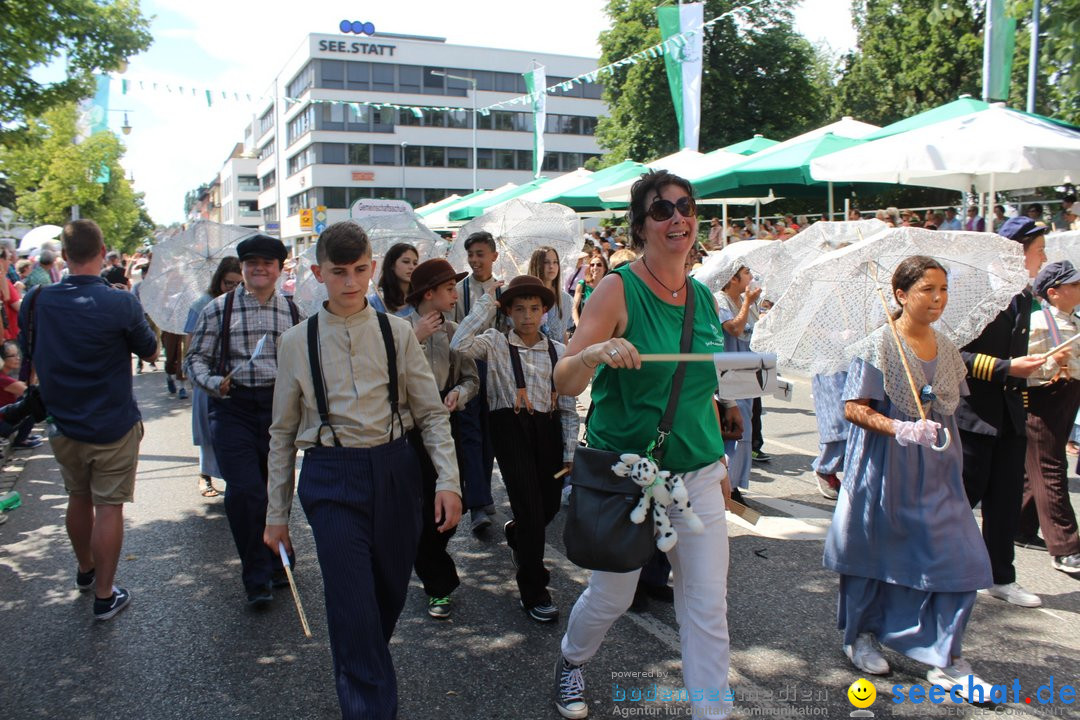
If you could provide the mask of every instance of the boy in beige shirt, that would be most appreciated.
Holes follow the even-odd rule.
[[[373,311],[364,296],[375,268],[365,231],[353,223],[343,222],[328,227],[319,238],[313,274],[327,286],[329,300],[308,321],[282,334],[278,344],[278,373],[274,390],[269,462],[269,495],[264,542],[276,551],[280,542],[291,552],[288,523],[297,448],[306,451],[297,491],[312,530],[324,583],[327,621],[339,702],[344,718],[393,717],[397,714],[397,684],[388,645],[404,603],[421,530],[421,475],[418,454],[406,436],[416,427],[437,474],[433,513],[438,532],[450,531],[461,517],[459,479],[447,409],[409,321]]]

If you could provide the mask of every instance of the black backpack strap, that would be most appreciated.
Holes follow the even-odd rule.
[[[318,314],[310,316],[307,322],[307,335],[308,355],[317,408],[320,418],[320,425],[317,431],[316,446],[323,447],[321,439],[323,428],[328,428],[332,435],[334,447],[342,447],[335,430],[330,422],[325,384],[321,370],[320,343],[318,325]]]
[[[463,315],[467,316],[469,313],[471,308],[470,295],[470,286],[469,277],[467,276],[464,281],[462,296],[463,302]]]
[[[388,392],[392,414],[391,423],[391,440],[393,440],[393,424],[395,417],[404,436],[405,431],[399,408],[399,394],[396,350],[391,326],[386,313],[376,311],[377,316],[384,344],[387,360],[388,384]]]
[[[674,374],[670,396],[663,416],[658,426],[658,438],[651,453],[658,466],[666,453],[665,441],[673,426],[675,413],[687,369],[687,362],[679,362]],[[690,353],[693,337],[693,331],[695,288],[693,280],[687,278],[687,284],[688,292],[685,300],[683,324],[680,345],[680,353]]]
[[[220,342],[219,349],[219,361],[217,374],[222,377],[227,376],[231,319],[235,298],[236,289],[226,295],[222,317],[221,328],[219,335]]]
[[[535,412],[527,393],[527,388],[520,356],[518,348],[511,343],[507,334],[505,337],[508,347],[510,360],[515,380],[516,388],[516,392],[513,409],[515,413],[520,412],[523,404],[530,414]]]
[[[291,296],[284,296],[289,306],[293,326],[299,324],[300,320],[299,309]]]

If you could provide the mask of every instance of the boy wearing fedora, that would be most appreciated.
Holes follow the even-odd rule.
[[[267,505],[267,487],[271,416],[275,379],[278,373],[277,342],[282,333],[299,322],[302,316],[294,302],[275,291],[287,252],[280,239],[258,234],[239,243],[237,249],[244,283],[207,304],[198,319],[184,366],[189,377],[209,394],[208,413],[213,450],[226,485],[224,505],[242,566],[242,578],[249,606],[262,608],[272,600],[272,588],[288,584],[280,558],[262,543]],[[255,352],[264,335],[266,339],[260,352]]]
[[[495,300],[499,282],[480,298],[458,328],[450,347],[466,356],[487,361],[489,370],[487,388],[491,438],[514,518],[503,526],[515,565],[521,604],[531,619],[544,623],[554,621],[559,613],[547,587],[550,576],[544,565],[545,528],[559,510],[562,481],[554,476],[562,469],[569,470],[578,439],[579,423],[574,398],[556,394],[552,370],[565,349],[562,344],[544,337],[540,331],[543,314],[552,307],[555,297],[539,278],[527,275],[514,278]],[[491,326],[500,308],[513,322],[513,329],[506,335]]]
[[[421,468],[412,438],[420,440],[437,474],[432,505],[437,532],[448,533],[460,519],[460,490],[447,409],[440,398],[436,382],[408,321],[373,310],[365,295],[375,267],[366,233],[355,223],[342,222],[329,226],[319,237],[312,274],[327,287],[328,300],[316,314],[281,337],[280,371],[274,393],[270,493],[263,540],[269,548],[291,547],[288,524],[297,449],[305,452],[296,492],[312,530],[323,578],[328,629],[341,714],[346,720],[397,717],[397,681],[388,645],[404,604],[421,533],[421,517],[432,509],[421,507]]]
[[[466,407],[459,418],[462,428],[460,451],[462,456],[465,506],[470,512],[471,531],[479,536],[491,526],[491,517],[495,512],[490,486],[494,462],[494,453],[490,438],[486,383],[488,374],[486,363],[481,359],[476,363],[480,380],[479,394]],[[472,272],[457,283],[459,300],[455,306],[452,319],[459,324],[469,314],[477,301],[487,292],[495,291],[495,300],[499,298],[501,282],[493,276],[493,267],[498,255],[495,239],[488,231],[471,233],[464,241],[468,264]],[[477,330],[493,327],[505,334],[509,329],[507,317],[500,313],[491,319],[490,324]]]
[[[411,281],[411,291],[405,300],[417,310],[406,317],[411,324],[422,351],[431,368],[444,405],[449,413],[459,472],[463,476],[460,448],[460,412],[477,393],[479,382],[475,361],[451,350],[450,345],[458,324],[444,319],[445,314],[452,313],[458,298],[456,283],[468,274],[457,272],[444,258],[426,260],[415,268]],[[416,428],[409,434],[420,461],[423,491],[423,525],[414,569],[428,596],[428,614],[437,620],[450,618],[450,596],[460,583],[454,562],[446,548],[456,528],[440,533],[433,510],[438,472],[420,441],[419,432]]]

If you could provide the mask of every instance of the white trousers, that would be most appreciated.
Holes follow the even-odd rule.
[[[702,521],[706,529],[698,535],[689,531],[681,512],[671,510],[671,520],[678,534],[678,543],[668,554],[673,569],[675,610],[679,626],[684,680],[695,718],[724,718],[731,710],[728,694],[729,641],[727,617],[726,588],[729,559],[724,497],[721,483],[727,472],[721,461],[683,476],[694,512]],[[561,645],[563,655],[572,665],[584,664],[597,652],[609,628],[631,605],[641,570],[625,573],[593,571],[587,588],[574,604]]]

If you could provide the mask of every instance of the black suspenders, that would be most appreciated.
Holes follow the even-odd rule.
[[[218,375],[227,376],[228,364],[231,317],[233,312],[236,290],[231,290],[226,297],[221,321],[222,325],[219,335],[220,343],[219,352]],[[291,297],[285,296],[289,308],[293,326],[300,322],[299,309]]]
[[[318,313],[308,318],[307,325],[308,355],[317,407],[320,419],[320,425],[317,432],[316,446],[322,447],[322,433],[324,428],[328,428],[332,435],[334,447],[343,447],[329,419],[329,412],[325,385],[321,369],[320,344],[318,325]],[[390,439],[393,440],[393,423],[396,418],[402,433],[405,432],[399,409],[398,379],[396,355],[391,327],[386,314],[376,311],[387,359],[388,391],[392,416],[391,420]]]
[[[531,402],[528,397],[526,384],[519,349],[509,341],[508,335],[507,340],[512,369],[515,379],[515,383],[517,390],[513,410],[519,413],[523,404],[530,414],[534,412]],[[558,360],[554,344],[551,340],[545,338],[551,366],[552,413],[556,410],[558,394],[555,387],[553,378],[554,368]]]

